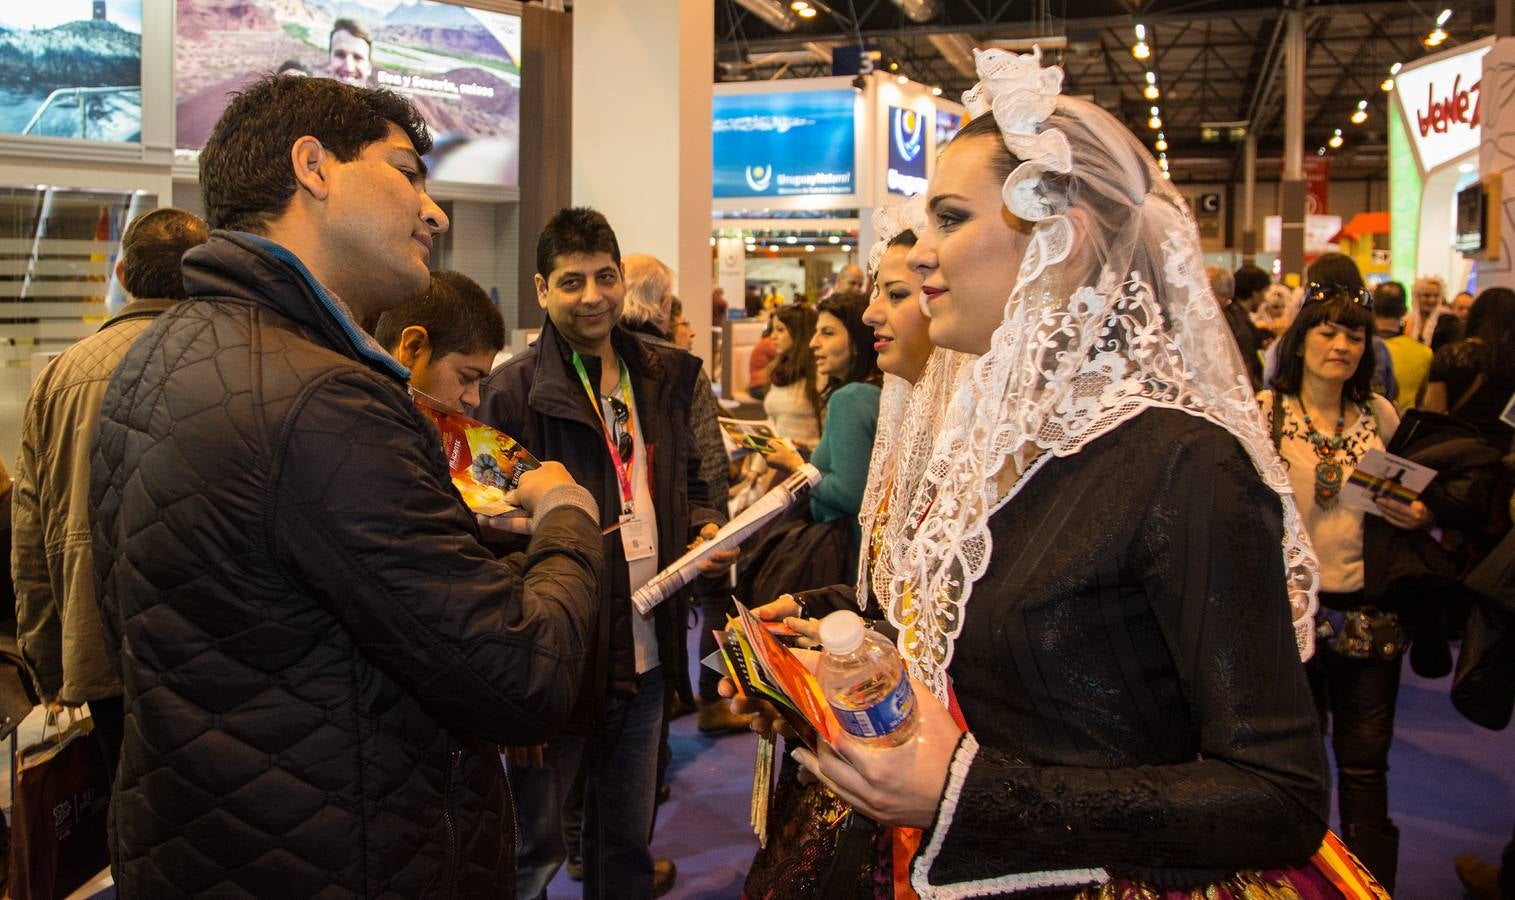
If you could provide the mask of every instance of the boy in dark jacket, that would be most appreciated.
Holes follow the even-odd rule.
[[[534,516],[535,532],[524,558],[507,565],[481,546],[476,523],[452,486],[437,434],[406,393],[407,372],[356,325],[424,292],[431,244],[449,223],[425,190],[426,125],[400,96],[323,79],[274,77],[235,95],[200,156],[201,182],[212,238],[182,261],[188,301],[163,314],[127,354],[105,397],[93,463],[94,546],[107,645],[119,653],[125,687],[126,733],[111,806],[112,865],[120,897],[284,896],[508,897],[513,873],[514,817],[495,745],[544,741],[564,723],[572,707],[594,621],[602,554],[594,500],[553,463],[521,478],[519,500]]]

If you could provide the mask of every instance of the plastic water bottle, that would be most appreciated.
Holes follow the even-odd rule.
[[[817,678],[823,694],[843,729],[864,743],[880,746],[899,746],[913,737],[917,728],[913,691],[902,662],[893,644],[883,636],[865,628],[863,620],[853,612],[842,610],[827,615],[820,624],[820,637],[824,652],[818,667]]]

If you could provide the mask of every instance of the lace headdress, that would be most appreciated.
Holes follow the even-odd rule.
[[[1003,199],[1010,212],[1033,226],[1027,249],[988,352],[964,368],[943,410],[928,463],[909,504],[907,538],[892,561],[893,586],[877,593],[901,635],[900,648],[914,674],[945,699],[946,674],[976,581],[985,573],[992,551],[989,519],[1053,456],[1070,456],[1147,408],[1174,408],[1216,423],[1240,440],[1261,477],[1282,499],[1284,528],[1282,547],[1300,656],[1312,654],[1317,567],[1282,464],[1273,448],[1238,351],[1205,276],[1197,227],[1180,195],[1164,179],[1144,147],[1115,118],[1090,102],[1061,96],[1062,70],[1041,65],[1040,54],[975,51],[980,82],[963,96],[971,116],[992,115],[1017,166],[1004,183]],[[1077,243],[1070,212],[1080,220]]]
[[[869,470],[859,516],[864,545],[860,554],[856,595],[860,606],[866,607],[872,597],[904,619],[913,621],[908,608],[911,598],[896,596],[904,582],[896,576],[896,566],[906,539],[906,511],[929,461],[934,438],[963,366],[974,356],[935,347],[920,378],[913,384],[895,375],[885,374]],[[894,237],[908,230],[919,234],[925,225],[923,196],[904,204],[880,208],[874,212],[873,223],[878,239],[869,252],[868,273],[875,292],[879,291],[878,269]],[[886,511],[891,506],[900,508],[896,515]]]

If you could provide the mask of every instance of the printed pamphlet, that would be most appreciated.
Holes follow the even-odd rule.
[[[525,514],[522,510],[508,499],[507,494],[515,489],[523,473],[539,467],[540,463],[511,437],[472,418],[443,402],[413,389],[412,394],[419,409],[431,419],[441,434],[443,451],[448,461],[453,484],[471,510],[480,515],[494,517]]]
[[[1437,474],[1435,470],[1381,450],[1368,450],[1342,488],[1342,500],[1347,506],[1376,515],[1382,515],[1375,502],[1380,498],[1407,506],[1414,502]]]

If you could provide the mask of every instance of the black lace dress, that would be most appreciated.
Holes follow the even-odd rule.
[[[1326,758],[1291,628],[1281,551],[1281,507],[1237,441],[1212,423],[1172,410],[1149,410],[1070,457],[1051,459],[990,522],[995,546],[990,568],[974,589],[949,673],[978,749],[960,746],[941,809],[918,858],[930,884],[957,896],[989,896],[1043,881],[1033,874],[1060,869],[1098,869],[1157,888],[1214,884],[1241,870],[1270,870],[1306,864],[1325,833],[1328,803]]]

